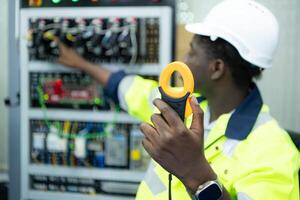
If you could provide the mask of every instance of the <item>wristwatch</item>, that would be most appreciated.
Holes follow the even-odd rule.
[[[213,181],[209,181],[199,186],[197,190],[194,195],[195,199],[198,200],[217,200],[221,199],[223,191],[223,189],[222,184],[218,181],[220,180],[215,180]]]

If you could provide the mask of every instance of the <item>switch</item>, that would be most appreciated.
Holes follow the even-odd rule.
[[[29,6],[33,6],[38,7],[42,5],[42,0],[29,0]]]
[[[54,85],[54,94],[58,95],[62,95],[63,91],[62,88],[63,84],[61,79],[57,79],[59,80],[55,80]]]

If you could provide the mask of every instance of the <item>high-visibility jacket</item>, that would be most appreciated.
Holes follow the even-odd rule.
[[[246,98],[232,113],[225,113],[218,118],[209,133],[205,141],[205,154],[206,158],[222,183],[233,199],[244,200],[300,200],[299,193],[298,173],[300,165],[300,155],[298,151],[287,133],[279,126],[277,122],[270,114],[268,106],[264,105],[259,92],[255,84],[253,84],[250,94]],[[154,108],[152,104],[152,99],[156,97],[158,84],[156,81],[148,80],[142,78],[138,76],[126,76],[118,73],[113,76],[114,81],[110,80],[108,84],[111,90],[119,91],[115,97],[122,107],[127,110],[130,114],[138,118],[142,121],[149,122]],[[135,200],[164,200],[168,199],[168,172],[166,171],[156,163],[152,161],[147,171],[144,179],[141,183]],[[172,182],[172,195],[175,200],[189,200],[190,197],[184,185],[175,177]],[[203,110],[207,110],[207,103],[204,99],[200,104]],[[187,120],[191,123],[191,118]]]

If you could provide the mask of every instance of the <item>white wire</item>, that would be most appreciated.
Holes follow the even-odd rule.
[[[132,44],[132,56],[130,61],[130,65],[132,65],[136,63],[137,59],[137,53],[138,53],[137,51],[138,47],[137,42],[136,29],[135,25],[131,25],[130,30],[130,36]]]
[[[120,27],[115,27],[112,29],[101,30],[99,34],[104,34],[108,31],[119,32],[125,31],[123,30],[128,29],[132,27],[129,25],[126,26]],[[59,28],[62,26],[60,25],[55,23],[51,23],[46,25],[41,29],[40,30],[54,29]],[[68,32],[73,33],[77,33],[81,32],[78,27],[71,27],[73,28],[69,28],[65,29],[67,33]],[[96,27],[93,25],[88,25],[90,26],[86,26],[86,28],[87,30],[92,29],[92,30]],[[35,31],[40,29],[38,28],[36,28],[31,30]],[[50,31],[52,30],[48,30]]]

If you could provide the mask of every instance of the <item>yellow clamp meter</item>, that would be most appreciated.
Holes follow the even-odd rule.
[[[177,112],[181,119],[184,121],[184,119],[192,114],[192,111],[190,103],[190,98],[194,91],[194,82],[193,75],[189,68],[186,64],[177,61],[177,62],[170,63],[163,71],[160,76],[159,81],[159,90],[161,94],[162,98],[163,102],[164,101]],[[174,88],[170,86],[170,79],[172,75],[175,71],[179,73],[183,79],[183,88]]]

